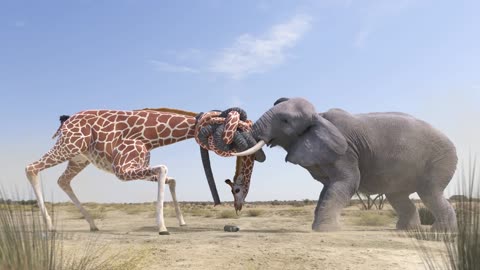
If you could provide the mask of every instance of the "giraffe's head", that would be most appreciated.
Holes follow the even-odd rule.
[[[241,158],[237,158],[236,172],[235,173],[233,183],[229,178],[224,181],[231,187],[231,191],[234,197],[234,205],[236,212],[241,211],[242,208],[249,190],[250,182],[251,174],[252,176],[253,167],[255,159],[255,155],[247,156]]]

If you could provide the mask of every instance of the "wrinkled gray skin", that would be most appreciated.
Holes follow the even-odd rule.
[[[420,225],[418,211],[408,196],[416,191],[423,202],[433,214],[436,220],[432,228],[439,230],[456,229],[456,217],[453,209],[442,193],[456,171],[457,159],[455,147],[447,137],[427,123],[406,114],[393,112],[382,113],[352,114],[340,109],[332,109],[323,113],[317,113],[313,105],[303,98],[282,98],[254,124],[252,134],[257,141],[264,140],[269,147],[280,146],[287,151],[286,162],[297,164],[308,170],[313,177],[324,185],[315,211],[312,229],[316,231],[326,231],[339,229],[339,215],[357,189],[362,192],[373,194],[385,194],[399,217],[397,229],[407,229]]]

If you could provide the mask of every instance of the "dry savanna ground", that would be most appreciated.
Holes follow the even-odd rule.
[[[359,205],[352,205],[344,209],[342,215],[343,230],[336,232],[321,233],[310,231],[315,206],[313,202],[280,203],[276,202],[246,204],[238,217],[229,203],[214,207],[209,203],[181,203],[187,227],[180,227],[175,217],[175,212],[171,203],[166,203],[165,210],[167,228],[171,234],[167,236],[159,236],[155,222],[155,210],[154,203],[135,204],[84,204],[95,219],[100,231],[92,233],[76,208],[70,203],[58,203],[54,205],[57,228],[60,233],[65,252],[71,254],[84,252],[88,247],[95,252],[103,252],[102,256],[117,255],[119,259],[131,260],[138,269],[356,269],[423,269],[422,260],[412,238],[407,237],[394,229],[396,217],[388,204],[381,210],[360,210]],[[426,245],[442,253],[443,246],[441,242],[428,241]],[[223,230],[224,225],[236,225],[241,229],[237,232],[227,232]]]

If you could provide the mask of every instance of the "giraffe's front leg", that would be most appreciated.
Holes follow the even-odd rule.
[[[156,179],[158,183],[158,195],[156,209],[156,217],[157,225],[159,229],[159,234],[162,235],[169,235],[169,233],[165,225],[164,214],[164,202],[165,186],[167,178],[167,174],[168,170],[166,166],[162,165],[153,168],[155,169],[159,169],[158,179]]]
[[[163,165],[152,167],[148,167],[149,159],[149,153],[145,147],[141,142],[133,141],[125,141],[114,150],[113,161],[113,171],[118,178],[125,181],[134,180],[158,181],[158,197],[156,210],[157,222],[160,235],[167,235],[169,234],[166,228],[165,224],[163,211],[165,187],[167,175],[167,167]]]
[[[170,191],[176,214],[176,216],[180,226],[186,226],[186,225],[176,197],[176,181],[174,178],[170,177],[167,176],[167,178],[166,182],[169,186]]]

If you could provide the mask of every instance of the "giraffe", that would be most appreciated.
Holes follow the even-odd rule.
[[[202,125],[197,125],[196,113],[166,108],[152,109],[147,108],[139,110],[128,111],[116,110],[88,110],[79,112],[71,116],[64,116],[60,117],[61,124],[53,136],[58,138],[54,146],[38,160],[26,166],[26,175],[32,186],[37,199],[38,205],[49,230],[53,230],[52,222],[44,203],[42,191],[38,177],[39,172],[64,162],[68,160],[67,168],[58,180],[59,186],[69,197],[90,225],[90,231],[98,230],[91,216],[81,204],[70,186],[72,179],[91,163],[98,168],[114,175],[122,181],[141,180],[158,182],[158,194],[156,219],[160,235],[169,234],[166,228],[163,215],[164,190],[167,183],[169,186],[177,217],[180,226],[184,226],[185,222],[177,201],[175,189],[176,183],[175,179],[168,176],[168,168],[164,165],[150,166],[150,151],[158,147],[164,146],[195,137],[196,127],[208,125],[207,121],[202,121]]]

